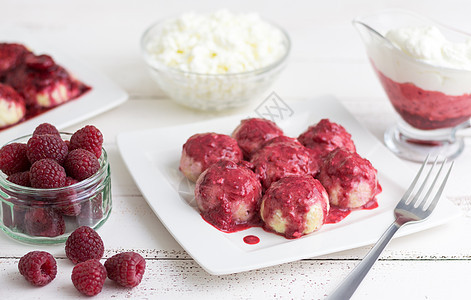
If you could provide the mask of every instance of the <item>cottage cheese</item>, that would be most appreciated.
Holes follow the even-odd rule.
[[[234,14],[224,9],[207,15],[202,15],[194,13],[187,13],[177,18],[165,22],[159,35],[154,36],[147,45],[148,54],[158,62],[170,67],[184,71],[205,74],[221,74],[247,72],[265,67],[277,61],[286,53],[283,34],[279,29],[264,21],[256,13],[240,14]]]
[[[188,13],[152,27],[145,34],[142,41],[145,59],[149,66],[150,72],[161,88],[168,96],[183,105],[202,110],[220,110],[241,106],[258,97],[270,87],[283,68],[290,46],[289,38],[282,30],[264,21],[256,14],[234,14],[226,10],[222,10],[211,14],[203,15]]]

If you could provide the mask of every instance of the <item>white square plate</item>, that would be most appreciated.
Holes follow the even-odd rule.
[[[37,54],[47,54],[79,80],[91,87],[91,90],[77,98],[45,112],[26,121],[0,131],[0,146],[15,138],[32,133],[37,125],[45,122],[53,124],[60,130],[104,112],[126,101],[128,97],[127,93],[108,78],[99,72],[90,67],[84,62],[69,56],[62,52],[53,45],[42,42],[22,31],[9,28],[0,30],[0,42],[10,42],[21,43]]]
[[[289,240],[275,234],[266,232],[260,228],[254,228],[234,233],[223,233],[203,220],[194,204],[193,186],[179,173],[178,168],[182,146],[192,134],[206,132],[216,132],[230,134],[244,116],[236,116],[182,126],[123,133],[118,136],[118,146],[125,162],[142,193],[155,213],[173,236],[188,253],[208,272],[215,275],[227,274],[255,269],[331,253],[374,243],[394,220],[392,212],[396,204],[411,182],[416,171],[409,168],[388,150],[373,135],[363,128],[347,110],[334,97],[322,97],[290,106],[293,115],[276,123],[284,130],[286,135],[296,137],[310,125],[317,123],[321,118],[327,118],[342,125],[351,133],[359,154],[370,160],[378,171],[378,177],[384,191],[378,196],[379,207],[372,210],[353,211],[348,217],[336,224],[326,224],[319,231],[295,240]],[[398,236],[414,233],[443,223],[460,215],[460,211],[446,199],[441,199],[435,211],[427,221],[403,228],[399,231]],[[248,235],[254,235],[260,238],[260,243],[253,245],[244,244],[243,238]]]

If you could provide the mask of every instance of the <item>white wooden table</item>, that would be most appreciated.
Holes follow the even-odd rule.
[[[138,1],[59,1],[2,1],[0,5],[0,25],[1,29],[14,26],[60,46],[63,51],[89,63],[123,87],[130,95],[129,101],[119,107],[65,130],[73,131],[87,124],[94,124],[103,131],[112,167],[113,212],[108,221],[99,231],[106,244],[105,258],[122,251],[137,251],[147,259],[147,268],[141,285],[131,290],[120,288],[108,280],[103,290],[96,298],[199,299],[274,299],[321,299],[340,282],[368,251],[370,246],[253,271],[224,276],[210,276],[177,244],[150,209],[123,163],[114,139],[119,132],[181,124],[223,116],[229,113],[200,113],[180,107],[167,99],[151,80],[139,55],[139,38],[145,28],[156,20],[191,10],[206,12],[225,7],[220,1]],[[303,100],[320,95],[333,94],[348,108],[355,117],[380,139],[385,129],[396,117],[369,65],[359,37],[351,25],[352,17],[388,7],[399,7],[414,10],[471,33],[471,2],[454,0],[445,1],[375,0],[351,1],[264,1],[240,0],[225,4],[228,9],[245,12],[255,11],[283,26],[291,35],[293,47],[288,66],[272,89],[286,101]],[[447,190],[447,197],[463,209],[463,217],[442,226],[392,241],[356,293],[353,299],[469,299],[469,281],[471,277],[471,188],[466,170],[471,159],[471,148],[468,141],[468,147],[458,160],[455,172]],[[0,299],[26,299],[76,298],[81,296],[72,285],[70,276],[73,266],[65,256],[63,246],[35,246],[18,243],[2,233],[0,237]],[[31,250],[47,250],[57,258],[59,271],[57,278],[50,284],[41,288],[32,287],[18,273],[17,264],[20,257]],[[230,113],[250,112],[254,107],[247,107]]]

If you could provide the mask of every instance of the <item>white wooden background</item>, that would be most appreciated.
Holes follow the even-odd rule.
[[[283,26],[291,36],[293,47],[288,66],[272,89],[286,101],[301,100],[332,93],[370,130],[381,140],[384,129],[396,118],[368,63],[359,37],[350,24],[353,17],[386,8],[399,7],[416,11],[471,33],[471,2],[466,0],[428,1],[393,0],[321,1],[258,1],[250,0],[228,1],[164,1],[158,0],[134,1],[114,0],[98,1],[0,0],[0,29],[19,28],[61,47],[63,51],[89,63],[123,87],[131,95],[128,102],[99,116],[67,129],[73,131],[87,124],[94,124],[103,131],[112,166],[113,211],[109,221],[98,231],[106,243],[106,258],[118,252],[131,250],[140,252],[147,260],[146,274],[140,286],[131,290],[120,288],[108,281],[96,299],[121,298],[165,299],[321,299],[340,282],[367,252],[370,246],[249,272],[224,276],[210,276],[188,256],[169,234],[149,208],[123,163],[116,146],[115,137],[119,132],[188,123],[234,113],[251,111],[253,106],[225,113],[200,113],[180,107],[167,99],[151,80],[139,55],[139,38],[145,28],[155,21],[187,11],[206,12],[221,8],[244,12],[255,11]],[[470,217],[471,189],[467,172],[471,156],[470,146],[457,161],[456,173],[447,190],[447,196],[463,209],[463,217],[440,227],[392,241],[356,293],[353,299],[469,299],[469,281],[471,277],[471,221]],[[0,233],[0,298],[5,299],[27,299],[76,298],[81,296],[71,284],[70,275],[73,265],[65,258],[63,246],[34,246],[21,244]],[[51,252],[58,260],[59,274],[51,284],[42,288],[31,287],[17,271],[18,259],[26,253],[38,248]]]

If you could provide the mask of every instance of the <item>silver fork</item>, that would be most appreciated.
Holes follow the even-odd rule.
[[[418,191],[412,194],[415,189],[423,171],[428,162],[427,156],[419,171],[410,186],[401,199],[394,210],[395,220],[365,257],[344,280],[331,295],[328,296],[327,300],[345,300],[351,297],[370,269],[376,261],[381,253],[398,229],[411,222],[419,222],[425,220],[433,211],[441,195],[454,163],[451,163],[445,176],[440,183],[437,182],[446,162],[446,158],[442,163],[439,170],[430,186],[429,186],[425,196],[420,197],[424,192],[433,170],[437,164],[438,156],[430,169]],[[433,199],[428,205],[428,201],[433,189],[439,184],[440,185]]]

